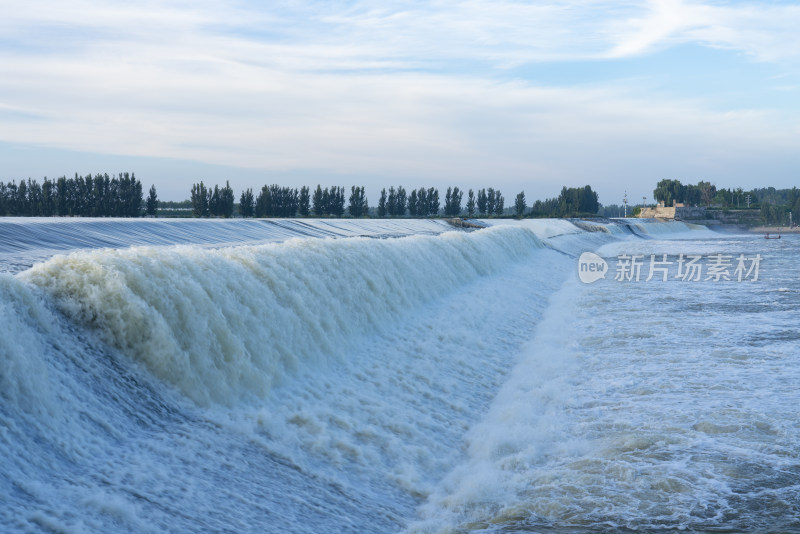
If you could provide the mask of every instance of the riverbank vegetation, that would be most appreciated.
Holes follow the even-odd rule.
[[[679,204],[686,206],[702,206],[712,210],[759,210],[761,222],[770,225],[791,225],[800,210],[800,191],[796,187],[783,189],[771,187],[744,190],[740,188],[719,188],[707,181],[700,181],[695,185],[683,184],[678,180],[665,179],[658,182],[653,193],[656,202],[663,202],[665,206],[673,206]]]
[[[605,206],[600,204],[598,194],[588,185],[581,187],[563,187],[558,196],[535,201],[529,206],[524,190],[517,193],[511,206],[506,206],[505,197],[499,189],[493,187],[463,190],[457,186],[447,188],[443,196],[436,187],[405,188],[402,184],[381,189],[376,207],[369,207],[365,186],[351,186],[348,194],[343,186],[289,187],[276,184],[262,186],[256,193],[252,188],[243,189],[237,199],[231,184],[207,186],[203,181],[192,185],[189,199],[179,202],[159,200],[155,185],[151,186],[145,199],[142,184],[133,173],[101,174],[38,181],[33,179],[0,183],[0,216],[166,217],[271,218],[307,217],[360,218],[497,217],[538,218],[591,217],[620,217],[627,209],[616,204]],[[694,185],[667,179],[658,182],[653,193],[655,200],[666,205],[702,206],[710,210],[758,210],[756,216],[763,224],[789,225],[800,211],[800,190],[767,188],[749,190],[718,188],[709,182],[701,181]],[[628,205],[628,216],[635,216],[636,206]]]
[[[0,215],[23,216],[137,217],[142,215],[144,206],[142,184],[132,173],[122,173],[115,176],[103,174],[81,176],[77,174],[71,178],[62,177],[55,180],[44,179],[40,184],[36,179],[21,180],[18,184],[14,181],[7,183],[0,182]],[[151,194],[155,194],[154,187]]]

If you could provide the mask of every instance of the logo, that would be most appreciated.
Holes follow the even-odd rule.
[[[675,280],[686,282],[729,282],[758,281],[763,258],[759,253],[752,256],[716,253],[704,256],[697,254],[661,255],[649,254],[649,260],[645,254],[624,254],[617,255],[614,280],[624,282],[638,282],[642,280],[648,282],[654,279],[664,282]],[[610,269],[609,264],[600,256],[591,252],[583,252],[579,258],[578,265],[578,276],[583,283],[592,283],[606,276]]]
[[[584,283],[592,283],[600,279],[605,277],[608,270],[608,264],[603,258],[596,254],[591,252],[585,252],[580,255],[578,266],[578,273],[580,280]]]

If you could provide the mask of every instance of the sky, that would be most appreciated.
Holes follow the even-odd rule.
[[[667,177],[691,184],[705,179],[721,187],[792,187],[800,183],[800,5],[793,2],[556,0],[548,2],[455,0],[362,2],[298,0],[262,2],[184,1],[0,0],[0,181],[104,173],[134,172],[147,189],[154,183],[162,200],[184,200],[195,182],[231,184],[235,192],[274,183],[285,186],[364,185],[373,206],[382,187],[499,188],[510,205],[521,190],[529,201],[557,196],[562,186],[592,185],[605,205],[651,198],[656,182]]]

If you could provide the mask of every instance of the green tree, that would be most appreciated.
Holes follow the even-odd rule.
[[[330,213],[337,217],[342,217],[345,212],[345,200],[344,187],[338,186],[331,187],[330,202]]]
[[[306,186],[302,186],[299,193],[298,202],[298,212],[301,217],[308,217],[310,213],[310,189]]]
[[[209,206],[209,192],[202,181],[198,184],[194,184],[192,187],[191,194],[192,212],[194,217],[207,217],[210,215]]]
[[[412,189],[408,199],[408,206],[409,214],[413,217],[417,217],[419,213],[419,208],[418,195],[416,190]]]
[[[448,187],[445,196],[444,212],[446,216],[455,217],[461,214],[461,203],[463,194],[458,187],[452,188]]]
[[[438,190],[432,187],[428,189],[427,193],[428,205],[428,215],[438,216],[440,208],[439,194]]]
[[[262,218],[270,216],[271,210],[271,194],[270,189],[267,185],[263,185],[255,201],[255,216],[258,218]]]
[[[43,210],[42,215],[46,217],[54,216],[56,213],[55,183],[45,178],[42,185],[42,200]],[[0,213],[2,213],[1,209]]]
[[[478,211],[481,216],[485,216],[487,214],[488,204],[488,197],[485,187],[484,189],[479,190],[477,200]]]
[[[29,206],[27,193],[28,189],[27,185],[25,180],[20,180],[19,186],[17,187],[16,194],[16,201],[17,213],[22,216],[30,216]]]
[[[381,195],[379,199],[378,208],[378,216],[382,218],[386,216],[387,212],[388,197],[385,187],[381,191]]]
[[[34,179],[28,178],[28,198],[29,214],[32,216],[41,216],[42,212],[42,193],[40,184]]]
[[[469,189],[468,194],[468,198],[466,206],[468,214],[471,218],[474,215],[476,207],[476,202],[474,193],[472,189]]]
[[[398,186],[396,193],[395,200],[395,215],[400,217],[404,216],[406,212],[407,200],[407,193],[403,186]]]
[[[589,214],[597,214],[600,206],[599,203],[599,199],[597,193],[593,191],[589,185],[586,185],[581,192],[580,203],[578,210],[579,212]]]
[[[146,211],[147,215],[154,217],[157,215],[158,203],[157,191],[156,190],[155,185],[151,185],[148,197],[146,201]]]
[[[393,185],[389,187],[386,203],[386,210],[389,216],[392,217],[396,216],[396,201],[397,193]]]
[[[500,216],[504,215],[504,197],[498,189],[495,193],[495,215]]]
[[[524,190],[516,195],[515,204],[515,211],[517,217],[522,217],[527,207]]]
[[[332,197],[331,192],[329,188],[325,188],[322,193],[322,197],[323,215],[330,215],[331,213]]]
[[[697,185],[697,189],[699,192],[701,201],[707,206],[709,206],[716,194],[716,187],[709,182],[704,181],[700,181]]]
[[[367,205],[366,201],[365,188],[361,187],[351,186],[351,193],[349,200],[348,210],[351,216],[355,218],[359,218],[366,214],[366,209]]]
[[[325,207],[323,203],[323,191],[319,183],[313,195],[312,201],[313,205],[313,211],[315,216],[320,217],[324,215],[325,211]]]
[[[657,202],[664,202],[664,206],[672,206],[677,202],[684,202],[685,190],[680,181],[676,180],[664,179],[657,183],[655,190],[653,192],[653,196]]]
[[[229,186],[229,181],[226,181],[225,187],[220,190],[219,207],[218,206],[219,214],[226,219],[232,217],[234,209],[235,199],[234,190]]]
[[[210,215],[215,216],[220,216],[221,212],[220,191],[218,185],[215,185],[210,197],[209,202],[209,209]]]
[[[239,207],[240,215],[244,218],[253,217],[255,212],[255,198],[253,194],[252,188],[248,188],[243,190],[240,196]]]
[[[66,216],[68,213],[68,190],[66,177],[64,176],[58,178],[56,184],[56,200],[57,214],[61,216]]]
[[[417,195],[417,211],[419,217],[427,217],[430,213],[430,206],[428,200],[428,194],[426,188],[419,188]]]

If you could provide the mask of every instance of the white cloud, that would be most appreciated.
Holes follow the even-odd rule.
[[[740,51],[755,59],[762,61],[797,60],[800,55],[800,35],[796,30],[800,25],[800,5],[777,6],[758,3],[740,4],[713,4],[692,2],[681,0],[649,0],[646,12],[629,19],[610,22],[611,38],[616,44],[609,53],[609,57],[624,57],[642,54],[672,45],[683,43],[699,43],[704,45]]]
[[[687,101],[616,85],[549,88],[505,76],[506,69],[523,64],[572,60],[640,55],[679,42],[696,42],[743,51],[761,60],[788,60],[799,50],[792,24],[798,21],[797,9],[704,5],[662,0],[650,4],[590,1],[537,4],[487,1],[369,4],[278,2],[266,12],[240,4],[156,2],[133,4],[86,1],[78,3],[27,2],[13,8],[1,5],[0,40],[18,44],[0,50],[0,140],[103,153],[168,157],[277,172],[304,171],[397,179],[485,181],[487,177],[509,184],[537,181],[611,182],[635,165],[651,172],[717,169],[712,156],[734,161],[747,155],[797,153],[797,133],[791,119],[764,111],[728,113],[709,110],[701,98]]]

